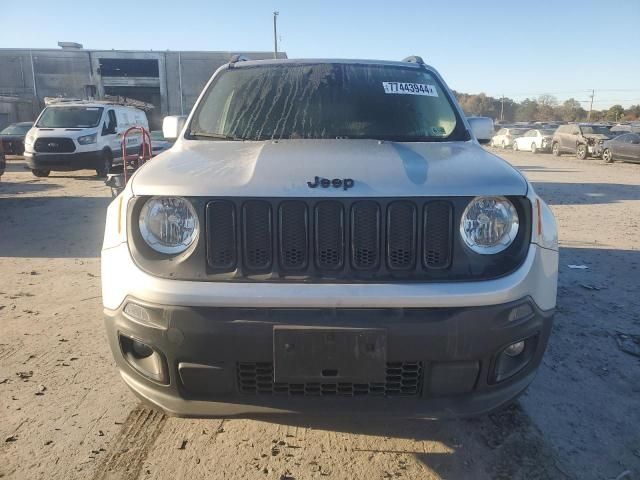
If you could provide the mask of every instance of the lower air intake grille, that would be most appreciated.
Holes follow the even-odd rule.
[[[361,384],[332,382],[326,383],[302,383],[298,384],[278,383],[273,382],[273,363],[237,363],[237,369],[238,389],[241,394],[254,395],[309,396],[344,396],[348,397],[361,396],[416,396],[420,394],[423,374],[422,362],[392,362],[386,364],[386,381],[382,383],[365,383]]]

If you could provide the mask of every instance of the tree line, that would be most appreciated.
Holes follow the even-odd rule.
[[[567,122],[582,121],[607,121],[612,122],[640,120],[640,105],[632,105],[626,109],[620,105],[614,105],[604,110],[592,110],[590,117],[588,111],[582,107],[581,103],[573,98],[567,100],[561,103],[552,95],[542,95],[538,97],[517,102],[509,98],[494,98],[483,93],[473,94],[454,92],[465,114],[472,116],[487,116],[499,121],[501,117],[505,122],[524,121],[563,121]]]

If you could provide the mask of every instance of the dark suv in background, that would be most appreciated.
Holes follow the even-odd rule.
[[[2,144],[0,144],[0,178],[4,174],[6,166],[6,161],[5,156],[3,150]]]
[[[602,153],[604,141],[611,139],[613,136],[608,127],[603,125],[587,124],[569,124],[567,125],[561,125],[555,132],[552,141],[552,152],[555,156],[559,156],[563,153],[570,153],[575,154],[577,158],[584,159],[590,156],[600,157]]]

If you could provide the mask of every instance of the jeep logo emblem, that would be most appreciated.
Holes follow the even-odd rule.
[[[331,186],[335,188],[342,188],[346,191],[354,186],[354,180],[350,178],[341,179],[335,178],[331,180],[326,178],[315,176],[314,181],[308,181],[307,184],[310,188],[316,188],[319,186],[322,188],[328,188]]]
[[[58,144],[53,142],[51,142],[46,145],[50,148],[57,148],[58,146]]]

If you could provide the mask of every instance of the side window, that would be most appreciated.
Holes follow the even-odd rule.
[[[105,124],[103,128],[102,135],[116,134],[117,125],[116,116],[114,110],[109,110],[107,113],[107,118]]]

